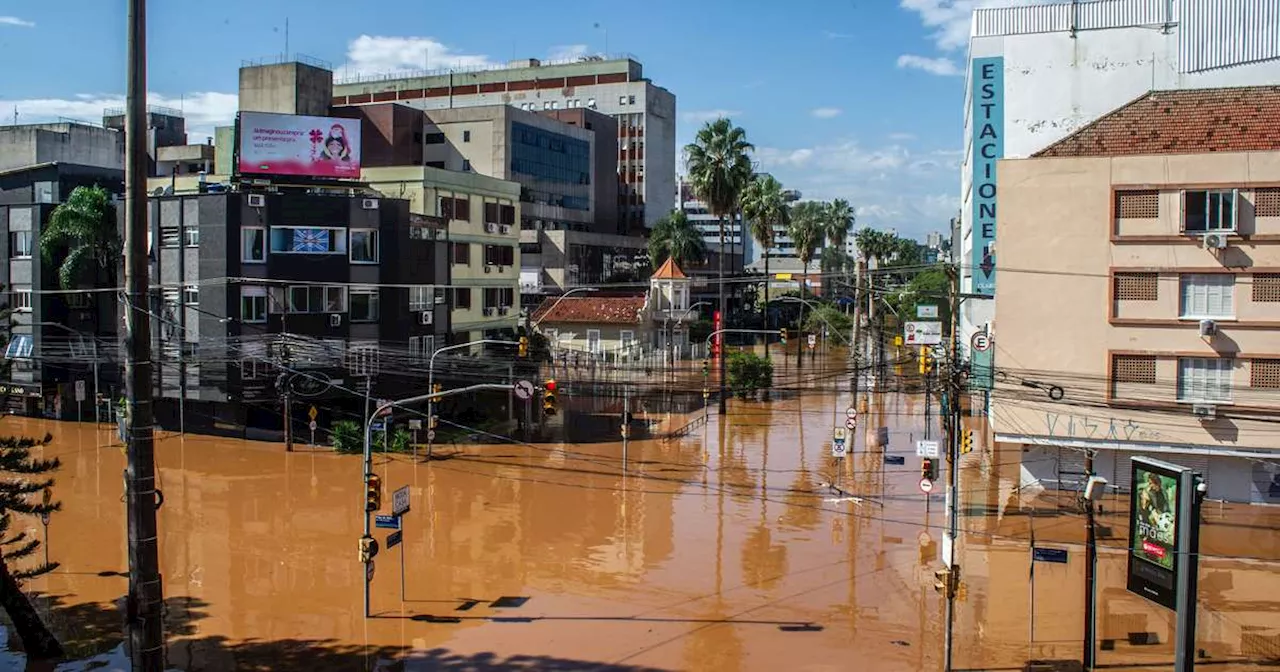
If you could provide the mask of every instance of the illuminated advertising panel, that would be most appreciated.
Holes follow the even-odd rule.
[[[1127,586],[1129,590],[1171,609],[1175,609],[1175,589],[1179,564],[1177,553],[1179,497],[1179,475],[1184,469],[1171,464],[1136,456],[1132,461],[1132,485],[1130,507],[1129,557]]]
[[[251,112],[240,113],[238,173],[247,174],[358,179],[361,171],[361,126],[359,120],[338,118]]]

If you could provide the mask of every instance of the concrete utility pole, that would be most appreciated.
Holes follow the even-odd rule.
[[[953,636],[955,614],[955,596],[958,583],[958,569],[955,563],[955,552],[958,534],[959,438],[962,430],[960,409],[961,379],[959,373],[959,350],[958,317],[960,298],[960,281],[958,268],[952,266],[951,327],[951,361],[950,370],[951,394],[950,411],[951,419],[947,450],[950,482],[947,493],[948,537],[946,562],[948,586],[946,592],[946,618],[944,671],[952,672]]]
[[[1086,508],[1086,542],[1085,575],[1084,646],[1082,665],[1086,672],[1093,672],[1095,665],[1096,619],[1095,611],[1097,550],[1096,546],[1095,503],[1087,497],[1083,497],[1082,502]],[[1088,479],[1094,477],[1094,451],[1087,448],[1084,470]]]
[[[721,316],[720,328],[724,328],[728,322],[728,314],[725,296],[724,268],[725,262],[725,220],[721,218],[719,224],[719,233],[720,247],[718,260],[719,266],[718,281],[718,306]],[[719,391],[718,414],[725,415],[727,411],[726,388],[726,373],[725,340],[721,335],[719,348],[717,353],[719,377]]]
[[[126,490],[128,529],[129,590],[125,604],[131,665],[136,672],[162,672],[164,668],[164,638],[162,616],[162,587],[158,564],[157,495],[155,484],[151,334],[148,299],[150,291],[147,239],[148,228],[146,182],[149,171],[146,90],[146,0],[128,0],[126,143],[125,303],[126,391],[128,400]]]

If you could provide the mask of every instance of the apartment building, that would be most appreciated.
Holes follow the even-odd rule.
[[[1144,454],[1200,470],[1209,485],[1209,497],[1241,502],[1280,504],[1280,458],[1274,419],[1280,411],[1280,135],[1280,86],[1151,92],[1025,159],[998,162],[1002,204],[998,216],[1002,262],[1009,278],[995,286],[999,315],[991,332],[1000,360],[1001,379],[992,395],[991,419],[997,454],[1020,455],[1024,477],[1050,486],[1079,487],[1086,450],[1096,452],[1095,470],[1121,491],[1130,489],[1130,457]]]
[[[1100,0],[1077,2],[1046,2],[1031,6],[983,8],[974,11],[969,49],[964,117],[965,151],[961,166],[961,232],[952,257],[962,265],[962,291],[994,296],[1001,265],[997,213],[1002,195],[995,164],[998,160],[1028,157],[1148,91],[1271,84],[1280,81],[1280,19],[1273,0]],[[966,347],[973,333],[997,319],[997,301],[974,298],[965,301],[960,313],[962,342]]]
[[[448,304],[450,308],[450,343],[458,343],[496,336],[499,332],[512,330],[517,326],[520,302],[520,249],[521,185],[474,172],[460,172],[425,166],[391,166],[363,168],[362,178],[373,189],[389,197],[407,200],[410,213],[444,223],[448,239]]]
[[[508,105],[530,112],[584,108],[612,116],[617,121],[617,178],[621,233],[640,233],[673,209],[676,190],[676,96],[645,78],[642,65],[631,56],[609,57],[590,56],[568,62],[546,63],[533,59],[515,60],[503,68],[469,70],[453,69],[388,76],[380,73],[348,73],[333,86],[333,106],[397,102],[420,109],[435,110],[496,105]]]

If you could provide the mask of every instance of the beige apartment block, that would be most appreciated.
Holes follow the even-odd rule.
[[[450,244],[450,289],[445,295],[451,306],[451,332],[454,342],[477,340],[497,330],[515,329],[519,317],[520,275],[519,243],[520,184],[473,173],[466,173],[422,166],[364,168],[361,178],[373,188],[390,197],[408,199],[411,213],[447,219]]]
[[[1030,158],[999,162],[1000,203],[997,218],[1001,272],[993,332],[997,375],[990,416],[998,454],[1022,457],[1023,480],[1074,489],[1082,479],[1085,452],[1095,451],[1095,470],[1124,492],[1130,485],[1130,457],[1143,454],[1202,470],[1212,498],[1280,505],[1280,218],[1280,86],[1149,93]],[[1061,388],[1061,400],[1048,397],[1053,387]]]

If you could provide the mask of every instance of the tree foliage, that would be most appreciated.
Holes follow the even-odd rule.
[[[790,220],[790,212],[781,183],[775,178],[769,175],[757,175],[746,187],[742,195],[742,213],[749,223],[751,237],[755,239],[766,253],[775,245],[775,227],[785,227]]]
[[[832,248],[843,249],[844,242],[855,221],[855,214],[851,205],[845,199],[836,199],[826,205],[826,216],[824,222],[824,234]]]
[[[740,195],[752,178],[753,172],[749,154],[755,148],[747,141],[745,131],[724,117],[706,123],[698,132],[694,141],[685,147],[687,170],[696,195],[716,217],[724,221],[740,208]]]
[[[75,188],[66,201],[55,208],[41,234],[39,244],[42,257],[46,264],[57,265],[59,282],[63,289],[76,289],[89,281],[97,285],[103,280],[112,281],[122,254],[122,243],[117,225],[116,209],[106,189],[100,186]]]
[[[700,263],[706,258],[707,250],[702,234],[683,211],[675,210],[662,218],[657,222],[650,233],[648,244],[648,251],[652,268],[658,268],[668,258],[673,258],[678,265],[686,266],[692,263]]]
[[[741,351],[730,353],[727,360],[728,385],[732,392],[740,398],[745,398],[759,390],[771,388],[773,380],[773,365],[771,361],[749,352]]]
[[[47,660],[61,657],[63,649],[47,628],[21,588],[23,581],[53,571],[59,564],[31,561],[42,542],[23,531],[14,532],[14,513],[32,516],[51,514],[61,508],[60,502],[50,500],[45,503],[45,494],[55,483],[49,474],[62,466],[57,458],[44,459],[34,455],[32,451],[50,444],[53,436],[47,435],[42,439],[23,437],[0,437],[0,500],[0,603],[6,611],[26,649],[33,658]]]
[[[788,229],[788,234],[794,244],[797,256],[804,266],[806,271],[808,266],[822,241],[825,232],[826,208],[824,203],[816,201],[807,201],[796,205],[792,209],[791,217]]]

